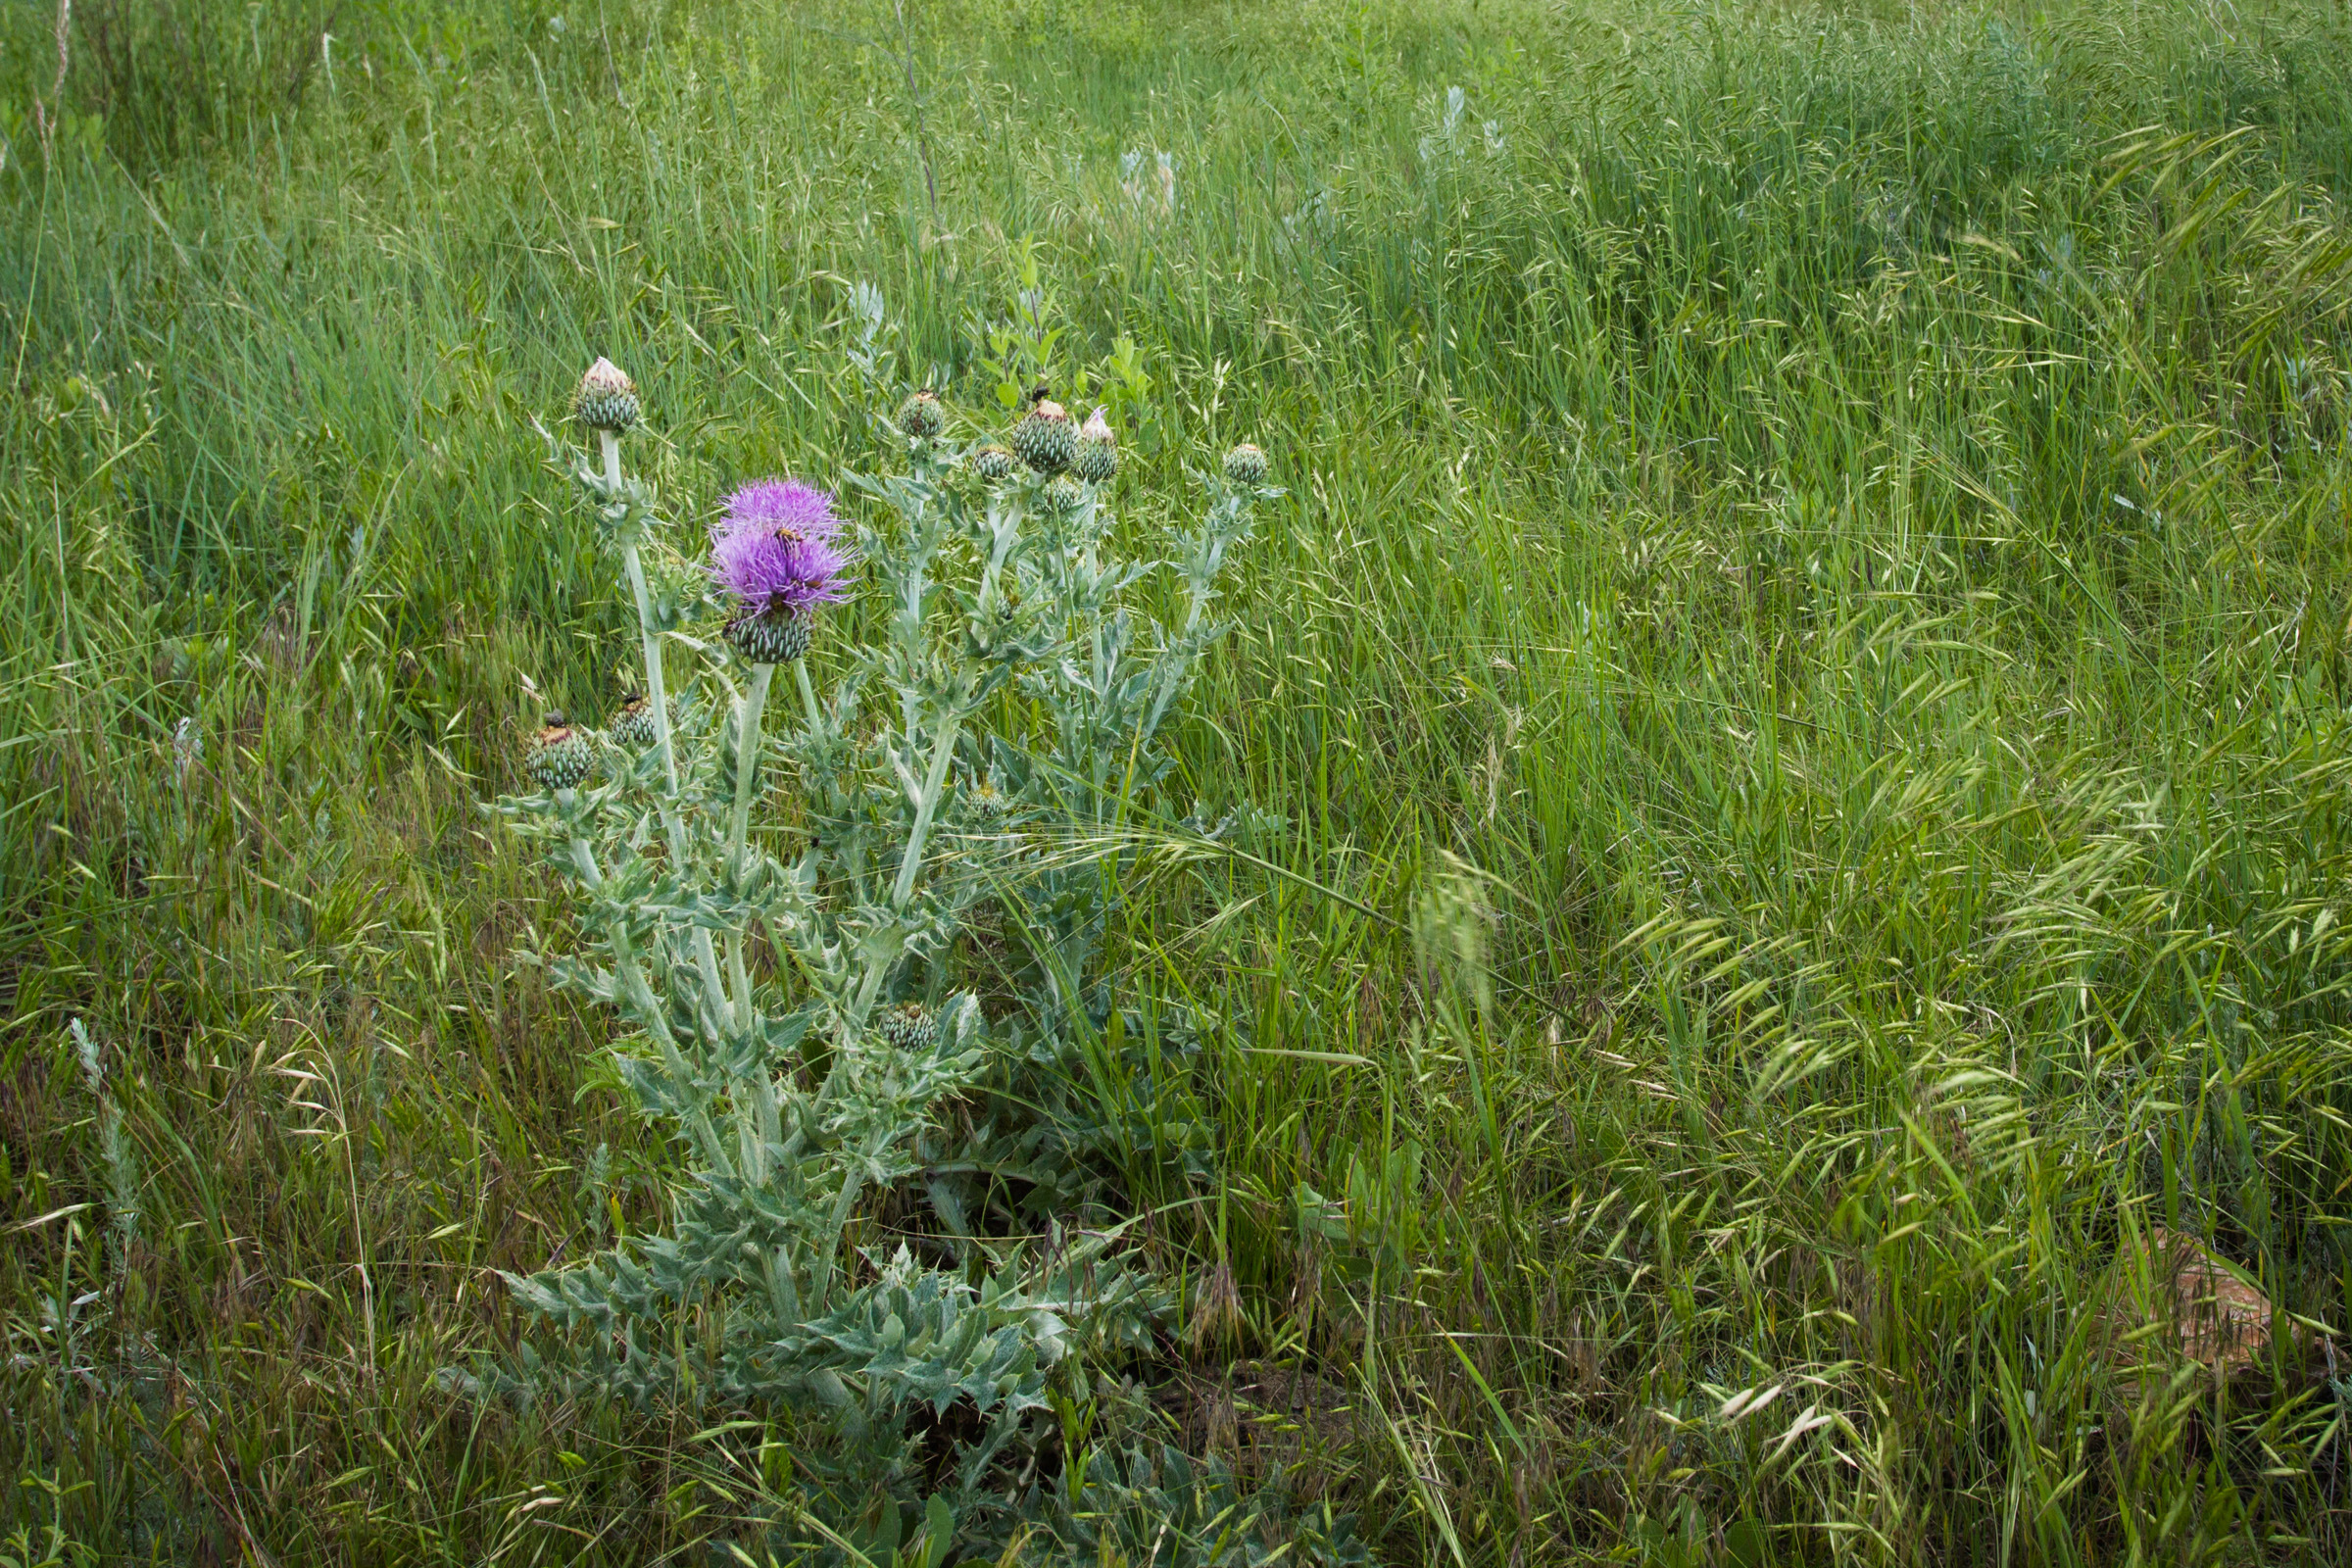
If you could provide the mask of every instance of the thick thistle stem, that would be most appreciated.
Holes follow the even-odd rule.
[[[622,557],[639,619],[646,673],[646,690],[655,728],[657,752],[662,766],[664,785],[662,815],[673,864],[683,869],[689,862],[684,829],[678,810],[679,781],[670,724],[659,631],[637,539],[633,533],[622,541]],[[714,1012],[724,999],[715,949],[709,932],[698,928],[693,938],[696,962]],[[606,479],[617,494],[622,484],[617,434],[609,428],[598,430]]]

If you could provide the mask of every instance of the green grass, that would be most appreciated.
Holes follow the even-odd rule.
[[[1214,1188],[1162,1193],[1149,1247],[1172,1278],[1225,1256],[1243,1283],[1243,1339],[1143,1367],[1197,1443],[1339,1497],[1397,1563],[2335,1561],[2346,1552],[2352,1313],[2352,24],[2324,4],[2099,5],[955,4],[864,4],[459,5],[340,13],[318,68],[314,14],[175,2],[82,9],[68,118],[46,158],[29,108],[55,69],[44,6],[2,15],[0,694],[0,1528],[94,1560],[632,1563],[689,1557],[790,1471],[713,1412],[468,1406],[434,1374],[522,1328],[496,1277],[658,1222],[670,1155],[618,1099],[588,1017],[520,960],[565,940],[551,882],[471,803],[513,783],[538,699],[601,709],[624,658],[623,609],[532,432],[598,351],[634,370],[657,436],[642,451],[684,545],[731,481],[863,460],[837,399],[846,280],[875,281],[965,406],[988,394],[970,322],[1001,315],[1031,241],[1089,367],[1130,337],[1153,387],[1127,415],[1147,467],[1184,441],[1261,440],[1291,491],[1250,552],[1183,739],[1189,796],[1283,813],[1241,859],[1166,871],[1119,935],[1136,987],[1226,1019],[1190,1091],[1222,1129]],[[2147,1317],[2154,1226],[2204,1237],[2277,1305],[2259,1367],[2218,1391]],[[112,1164],[68,1022],[101,1044],[125,1152]],[[1174,155],[1174,210],[1121,191],[1122,152]]]

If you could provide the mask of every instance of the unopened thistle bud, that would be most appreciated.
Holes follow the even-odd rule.
[[[631,377],[601,356],[582,377],[574,397],[573,412],[582,424],[592,429],[624,433],[639,422],[642,408]]]
[[[1015,471],[1016,460],[1013,454],[1002,445],[990,443],[971,451],[968,461],[972,471],[984,480],[995,482],[1009,477]]]
[[[886,1042],[894,1048],[905,1052],[928,1052],[938,1041],[938,1023],[934,1016],[917,1003],[907,1002],[886,1010],[879,1023],[879,1031]]]
[[[547,712],[544,727],[532,738],[526,760],[526,767],[536,785],[551,792],[576,787],[590,774],[594,756],[586,740],[566,722],[565,715],[560,711]]]
[[[1085,488],[1068,473],[1055,475],[1044,488],[1041,501],[1048,512],[1058,514],[1075,513],[1083,507],[1087,498]]]
[[[1016,425],[1012,435],[1012,449],[1021,461],[1040,473],[1057,473],[1070,466],[1076,450],[1076,433],[1065,410],[1052,399],[1040,396],[1029,414]]]
[[[1010,808],[1010,802],[1002,790],[990,779],[974,782],[964,793],[966,808],[975,818],[987,824],[1001,820]]]
[[[612,740],[627,750],[638,751],[654,744],[658,737],[654,714],[650,702],[642,693],[630,692],[612,717],[609,729]]]
[[[1104,410],[1098,406],[1078,433],[1072,468],[1078,477],[1091,483],[1104,483],[1116,475],[1118,463],[1115,434],[1104,418]]]
[[[898,427],[907,436],[926,440],[938,436],[945,427],[944,412],[935,393],[926,388],[917,390],[902,405],[897,416]]]
[[[1266,454],[1254,444],[1242,443],[1229,450],[1223,461],[1224,472],[1229,480],[1238,485],[1254,487],[1262,483],[1267,476],[1269,466]]]

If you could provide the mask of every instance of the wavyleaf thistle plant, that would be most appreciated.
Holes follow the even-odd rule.
[[[1109,1061],[1138,1104],[1152,1102],[1191,1037],[1118,992],[1102,949],[1134,841],[1120,830],[1171,766],[1159,731],[1220,629],[1205,614],[1228,553],[1249,537],[1258,490],[1222,486],[1165,559],[1111,560],[1102,482],[1116,471],[1115,440],[1099,411],[1083,434],[1041,393],[1003,445],[961,449],[936,394],[899,404],[904,468],[841,477],[856,512],[797,479],[762,479],[734,491],[709,535],[699,603],[651,589],[699,575],[669,559],[652,492],[621,469],[618,444],[638,413],[626,376],[600,360],[576,399],[595,456],[557,452],[589,502],[638,612],[643,686],[601,741],[551,717],[529,757],[540,794],[498,803],[570,885],[581,950],[551,964],[554,981],[618,1015],[617,1074],[637,1103],[678,1139],[686,1171],[663,1231],[511,1283],[522,1303],[566,1334],[495,1381],[772,1410],[828,1454],[809,1473],[838,1476],[843,1510],[913,1486],[914,1415],[965,1407],[956,1450],[931,1482],[968,1540],[995,1557],[1020,1516],[1074,1543],[1099,1511],[1141,1494],[1075,1491],[1050,1508],[1016,1482],[1054,1429],[1037,1419],[1053,1389],[1086,1398],[1088,1371],[1148,1346],[1172,1298],[1124,1251],[1110,1150],[1166,1146],[1178,1181],[1205,1179],[1205,1138],[1111,1125],[1078,1088]],[[870,642],[810,644],[818,610],[856,596],[869,601]],[[871,318],[850,359],[880,406],[887,335]],[[1157,574],[1181,584],[1175,621],[1156,625],[1135,588]],[[800,702],[770,733],[767,690],[786,663]],[[698,660],[673,704],[664,680],[665,644]]]

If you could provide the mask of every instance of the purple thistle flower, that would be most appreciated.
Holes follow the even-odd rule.
[[[831,496],[795,480],[778,478],[750,483],[728,499],[725,515],[711,527],[711,574],[719,586],[736,597],[745,615],[800,615],[818,604],[839,601],[847,596],[841,580],[851,562],[835,545],[843,525],[831,509]]]

